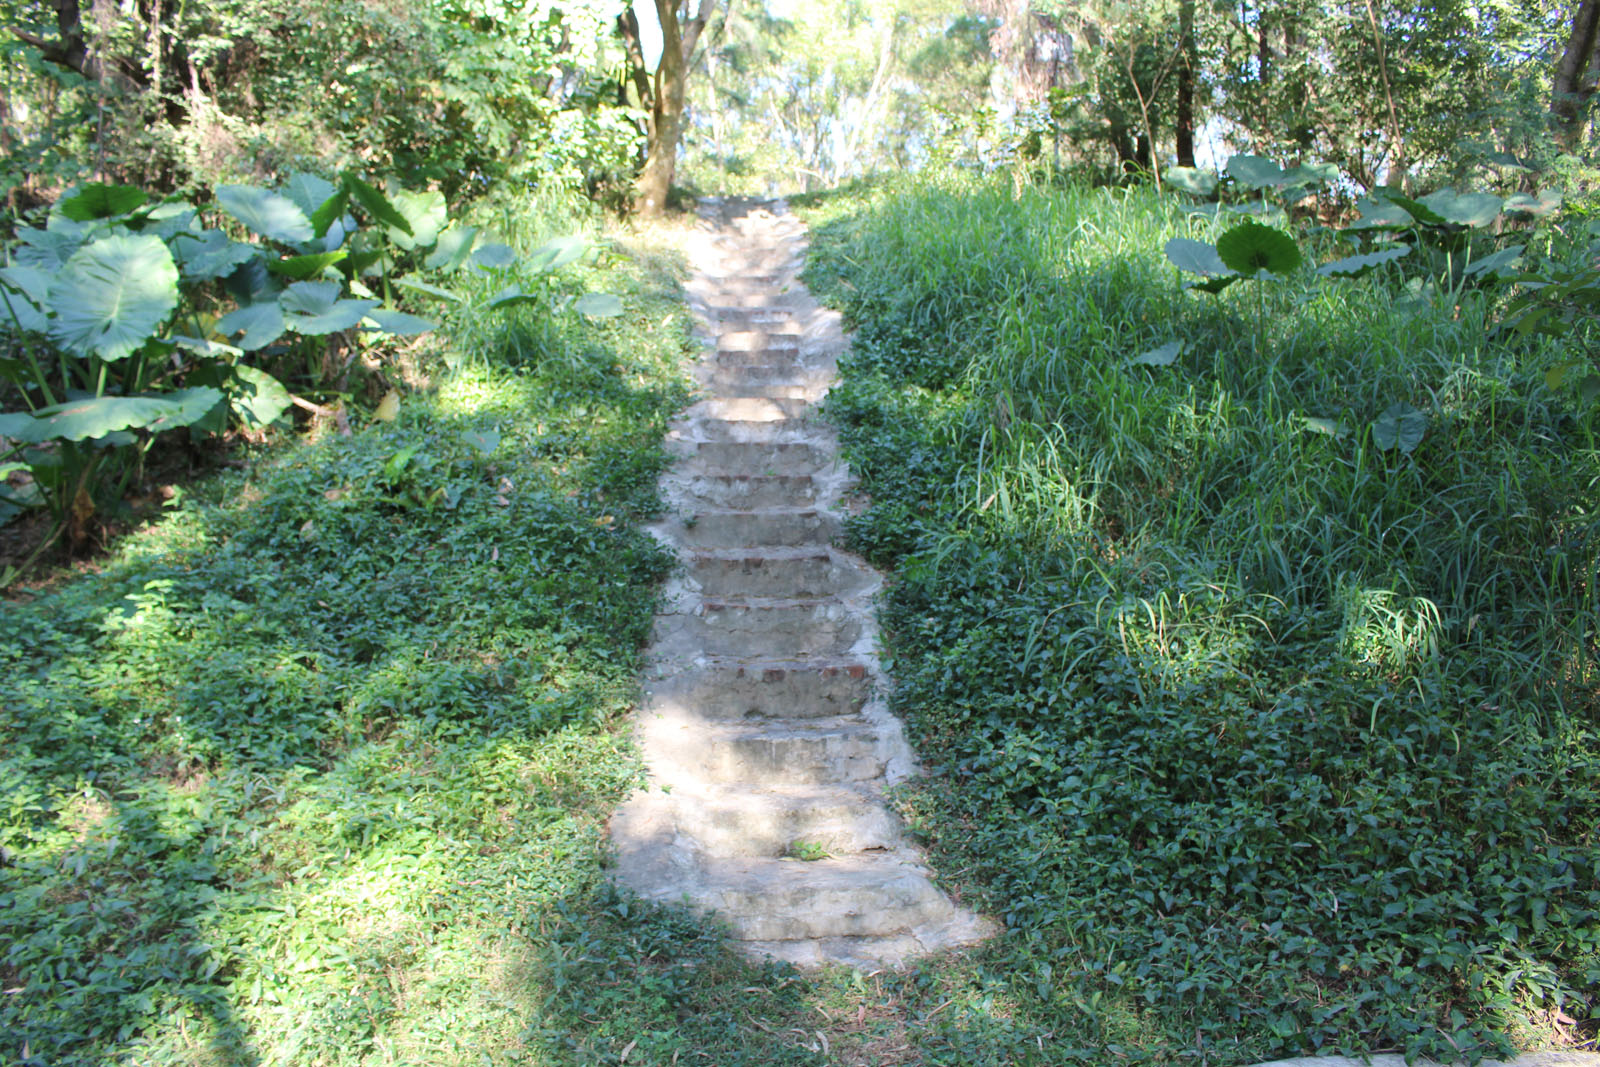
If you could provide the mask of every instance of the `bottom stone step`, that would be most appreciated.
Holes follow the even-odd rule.
[[[681,891],[693,907],[714,912],[730,925],[737,939],[752,941],[783,941],[814,938],[871,937],[905,934],[951,921],[956,909],[930,881],[925,870],[897,850],[809,862],[797,859],[709,859],[704,861],[702,881]],[[680,894],[657,891],[657,899],[673,899]]]

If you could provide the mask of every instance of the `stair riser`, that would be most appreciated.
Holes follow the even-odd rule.
[[[799,345],[795,344],[781,347],[774,343],[770,343],[764,347],[748,350],[719,349],[716,355],[716,365],[722,369],[728,369],[766,365],[793,366],[799,362]]]
[[[715,857],[784,856],[800,843],[819,847],[830,854],[850,854],[872,849],[898,848],[902,838],[897,820],[877,805],[863,799],[850,806],[839,805],[783,811],[730,808],[684,810],[679,818],[680,829],[694,839],[706,854]]]
[[[766,513],[700,513],[684,534],[684,539],[691,547],[712,548],[759,546],[789,547],[828,544],[838,535],[840,527],[837,519],[828,513],[815,511]]]
[[[809,475],[744,477],[703,475],[689,480],[684,487],[690,503],[700,507],[747,511],[768,508],[804,508],[816,503],[819,488]]]
[[[700,472],[758,472],[763,476],[781,475],[786,476],[809,475],[835,467],[838,460],[807,442],[704,442],[697,446],[694,456],[694,465]]]
[[[782,351],[791,350],[798,354],[800,339],[799,334],[791,330],[758,329],[754,330],[728,330],[723,332],[717,342],[718,354],[740,352]]]
[[[794,668],[709,668],[682,674],[652,684],[647,693],[646,708],[648,712],[667,713],[681,710],[712,719],[816,718],[857,714],[872,694],[872,678],[863,666],[814,669]]]
[[[884,741],[869,733],[865,734],[711,740],[693,736],[663,740],[655,751],[659,753],[651,767],[664,778],[718,785],[758,783],[769,787],[878,782],[884,777],[887,751]]]
[[[698,559],[688,573],[704,595],[717,597],[738,596],[800,599],[847,595],[864,587],[867,580],[863,572],[840,566],[828,554],[798,559],[766,559],[758,557],[731,560],[710,558]]]
[[[752,657],[841,655],[850,651],[863,632],[862,622],[844,611],[840,605],[832,604],[822,608],[748,608],[731,606],[706,610],[688,623],[709,655]]]
[[[744,940],[794,940],[804,938],[853,936],[884,936],[947,919],[952,907],[926,881],[917,886],[890,886],[879,889],[812,890],[803,886],[801,892],[787,893],[782,890],[761,894],[747,894],[729,890],[707,893],[698,903],[716,910],[732,927],[735,937]]]
[[[800,419],[809,413],[810,405],[803,400],[772,398],[720,398],[707,401],[702,406],[703,418],[711,420],[779,421]]]

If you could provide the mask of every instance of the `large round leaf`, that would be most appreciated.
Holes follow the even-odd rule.
[[[368,312],[364,324],[370,323],[372,328],[387,334],[402,336],[413,336],[425,333],[435,329],[437,324],[428,319],[395,310],[382,308],[374,308]]]
[[[1397,449],[1403,454],[1410,454],[1423,439],[1428,425],[1428,418],[1424,413],[1404,402],[1393,404],[1383,412],[1373,424],[1372,429],[1374,441],[1380,449],[1387,451]]]
[[[478,232],[476,228],[457,224],[450,227],[438,235],[434,250],[424,259],[424,266],[429,269],[455,270],[465,263],[472,250]]]
[[[264,427],[277,420],[292,404],[291,396],[280,381],[263,370],[240,363],[233,368],[235,380],[229,387],[232,408],[242,421],[252,427]]]
[[[1354,278],[1362,276],[1383,264],[1397,260],[1409,254],[1411,250],[1409,246],[1399,245],[1370,253],[1354,255],[1330,262],[1319,267],[1317,273],[1323,276]]]
[[[620,298],[612,294],[600,293],[587,293],[578,297],[572,305],[574,310],[591,318],[607,318],[619,316],[624,312],[624,306]]]
[[[49,293],[54,279],[50,273],[33,267],[11,266],[0,270],[0,330],[16,329],[42,334],[48,330]]]
[[[1163,177],[1169,186],[1198,197],[1209,197],[1214,193],[1219,183],[1219,178],[1215,172],[1191,167],[1171,167],[1164,172]]]
[[[1230,156],[1225,169],[1230,176],[1253,189],[1262,189],[1275,188],[1285,181],[1285,172],[1275,163],[1267,158],[1246,154]]]
[[[356,326],[368,312],[380,303],[376,300],[340,299],[341,287],[334,282],[302,282],[289,286],[278,299],[285,316],[285,321],[289,328],[306,335],[320,335],[337,332]]]
[[[381,191],[352,173],[345,173],[342,180],[343,189],[350,196],[377,221],[408,234],[412,232],[410,222]]]
[[[1220,260],[1216,247],[1208,243],[1188,238],[1171,238],[1163,248],[1169,261],[1182,270],[1208,277],[1230,276],[1236,273]]]
[[[148,201],[148,195],[137,187],[99,183],[92,183],[82,187],[74,194],[60,200],[56,205],[56,210],[67,217],[76,221],[83,221],[120,216],[134,210]]]
[[[1226,266],[1244,276],[1254,276],[1263,270],[1282,275],[1291,272],[1302,263],[1302,255],[1298,246],[1288,234],[1247,219],[1222,235],[1218,240],[1216,248],[1217,255]]]
[[[95,241],[72,255],[52,286],[51,300],[56,314],[48,335],[58,344],[80,357],[95,354],[106,360],[123,359],[138,349],[170,315],[178,303],[178,270],[165,244],[156,237],[129,234]]]
[[[273,343],[286,331],[286,321],[282,309],[276,301],[269,300],[259,303],[245,305],[219,319],[215,327],[218,333],[227,338],[242,331],[243,335],[235,344],[244,351],[254,351]]]
[[[1474,228],[1482,228],[1491,225],[1500,214],[1503,204],[1501,197],[1485,193],[1473,193],[1459,194],[1447,187],[1422,198],[1420,202],[1449,222]]]
[[[232,241],[226,234],[219,230],[212,229],[193,234],[185,233],[176,235],[170,245],[177,257],[183,277],[192,281],[209,281],[228,276],[239,266],[258,254],[262,250],[253,244]]]
[[[528,266],[536,273],[543,273],[555,270],[574,262],[592,247],[591,242],[583,235],[570,235],[549,242],[532,252],[527,258]]]
[[[306,216],[314,221],[314,216],[323,205],[338,194],[339,188],[331,182],[317,175],[302,172],[298,172],[291,175],[281,188],[280,193],[295,203]]]
[[[313,226],[307,214],[292,199],[256,186],[218,186],[215,192],[218,203],[229,213],[254,232],[269,239],[292,244],[297,244],[311,240],[314,235]]]
[[[103,396],[70,401],[40,409],[33,413],[12,413],[0,416],[0,435],[25,443],[41,443],[52,440],[77,441],[103,437],[119,430],[149,428],[154,432],[196,422],[223,399],[223,393],[205,385],[168,394],[144,395],[127,397]]]
[[[434,244],[448,220],[446,202],[442,193],[436,191],[416,192],[401,190],[391,195],[390,200],[397,211],[405,217],[410,227],[410,233],[390,226],[385,233],[401,249],[425,248]]]

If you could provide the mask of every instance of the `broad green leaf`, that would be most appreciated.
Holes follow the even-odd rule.
[[[258,368],[246,365],[238,365],[233,368],[235,380],[229,391],[231,406],[242,422],[253,428],[264,427],[276,421],[293,404],[289,392],[275,377]]]
[[[1395,246],[1369,253],[1359,254],[1333,261],[1317,268],[1317,274],[1327,277],[1357,278],[1364,275],[1379,266],[1403,258],[1411,252],[1410,246]]]
[[[1559,208],[1562,198],[1560,193],[1552,190],[1543,191],[1536,197],[1523,193],[1517,193],[1508,197],[1505,201],[1503,210],[1508,214],[1536,218],[1542,218],[1552,213]]]
[[[1589,374],[1579,381],[1578,388],[1578,393],[1583,402],[1593,404],[1600,395],[1600,375]]]
[[[184,350],[210,359],[234,359],[243,355],[243,350],[237,347],[206,339],[184,336],[175,336],[170,339]]]
[[[1188,238],[1171,238],[1163,248],[1168,260],[1181,270],[1209,277],[1225,277],[1235,273],[1220,258],[1215,247],[1208,243]]]
[[[1248,201],[1248,202],[1220,205],[1222,212],[1254,218],[1257,221],[1270,226],[1287,225],[1288,216],[1284,209],[1278,205],[1261,201]]]
[[[152,236],[115,236],[89,244],[71,257],[52,286],[51,300],[56,314],[48,334],[60,346],[79,356],[97,355],[106,360],[121,360],[136,351],[172,313],[178,303],[178,270],[164,242]]]
[[[1275,163],[1267,158],[1246,154],[1230,156],[1225,169],[1229,175],[1252,189],[1262,189],[1275,188],[1284,183],[1286,173]]]
[[[1420,202],[1449,222],[1474,228],[1481,228],[1492,224],[1501,212],[1503,201],[1499,197],[1485,193],[1458,194],[1452,189],[1447,187],[1421,198]]]
[[[462,434],[462,440],[486,457],[492,455],[498,447],[502,439],[502,435],[498,432],[493,430],[484,431],[467,431]]]
[[[435,191],[415,192],[402,190],[393,194],[390,199],[394,206],[408,221],[410,228],[409,233],[390,226],[388,233],[390,240],[403,249],[424,248],[434,245],[448,220],[445,198],[442,193]]]
[[[470,255],[478,232],[476,228],[457,224],[450,227],[439,234],[434,249],[424,260],[424,266],[429,269],[456,270],[465,263]]]
[[[0,434],[21,442],[37,444],[52,440],[78,441],[102,437],[125,429],[164,428],[188,424],[182,421],[187,412],[200,417],[223,398],[221,392],[210,387],[198,387],[173,393],[126,397],[104,396],[69,401],[41,409],[31,414],[17,413],[0,416]]]
[[[261,252],[259,245],[231,241],[221,230],[212,229],[193,234],[186,233],[175,236],[170,243],[184,278],[193,281],[209,281],[224,277]]]
[[[1519,260],[1526,247],[1519,244],[1505,247],[1492,254],[1473,261],[1464,270],[1464,276],[1473,277],[1482,274],[1493,275],[1505,268],[1513,265]]]
[[[85,244],[85,238],[81,232],[65,232],[25,227],[18,227],[14,233],[21,243],[13,251],[16,264],[53,272],[60,270],[74,253]]]
[[[1564,361],[1555,364],[1546,370],[1543,376],[1546,386],[1553,391],[1561,389],[1568,381],[1578,365],[1570,361]]]
[[[1302,264],[1303,258],[1297,243],[1288,234],[1248,219],[1219,236],[1216,247],[1217,255],[1228,268],[1247,277],[1253,276],[1264,270],[1281,275],[1291,272]]]
[[[345,259],[349,253],[341,249],[335,251],[287,257],[280,260],[266,262],[267,269],[273,273],[298,280],[304,280],[318,276],[328,267]]]
[[[527,259],[528,266],[536,274],[550,272],[572,263],[582,256],[592,247],[592,243],[583,235],[571,235],[550,241],[530,254]]]
[[[70,219],[83,222],[124,215],[146,203],[150,197],[145,192],[133,186],[96,183],[91,183],[80,188],[78,192],[61,200],[55,205],[55,209]]]
[[[1423,203],[1393,192],[1384,192],[1385,198],[1393,204],[1401,208],[1415,223],[1431,226],[1442,226],[1448,224],[1448,220]]]
[[[1283,184],[1287,187],[1307,186],[1337,182],[1341,177],[1341,173],[1337,165],[1330,163],[1300,164],[1288,170],[1284,176]]]
[[[49,329],[48,314],[50,289],[54,280],[52,274],[32,267],[12,266],[0,270],[0,330],[19,329],[29,332],[44,333]]]
[[[1188,280],[1184,282],[1183,288],[1187,290],[1197,289],[1215,295],[1237,282],[1243,280],[1243,276],[1236,274],[1227,274],[1229,275],[1208,277],[1202,280]]]
[[[276,299],[277,294],[282,291],[284,283],[267,270],[263,256],[256,256],[243,262],[231,273],[223,277],[223,285],[228,294],[240,305],[254,304]]]
[[[223,316],[216,324],[216,331],[226,338],[242,331],[244,335],[235,342],[244,351],[255,351],[270,345],[281,337],[286,329],[287,323],[282,309],[276,301],[269,300],[259,303],[245,305]]]
[[[203,230],[198,221],[198,210],[185,200],[175,199],[158,204],[143,215],[141,224],[138,232],[159,237],[168,242],[182,234],[197,234]]]
[[[144,427],[153,433],[189,426],[200,422],[227,399],[222,391],[210,386],[197,386],[161,395],[174,409],[161,415]]]
[[[609,318],[621,315],[625,309],[622,301],[614,295],[603,293],[587,293],[577,297],[572,306],[575,311],[592,318]]]
[[[395,310],[378,307],[368,311],[363,326],[370,322],[378,330],[385,333],[401,336],[413,336],[428,332],[436,328],[436,323],[424,318]]]
[[[1346,228],[1352,229],[1408,229],[1413,223],[1412,217],[1402,208],[1386,201],[1372,198],[1363,198],[1356,203],[1361,216]]]
[[[1321,417],[1305,416],[1302,427],[1309,432],[1340,438],[1347,435],[1348,429],[1341,423],[1334,419]]]
[[[540,296],[524,292],[520,288],[513,286],[502,290],[491,299],[488,305],[491,309],[498,309],[539,302],[543,299]]]
[[[396,285],[421,293],[438,298],[458,302],[463,299],[460,295],[452,291],[432,284],[408,277],[404,277],[395,280]]]
[[[339,188],[333,183],[317,175],[303,172],[296,172],[287,179],[279,191],[284,196],[291,200],[312,221],[315,230],[315,217],[319,210],[339,193]]]
[[[375,300],[340,299],[341,286],[333,282],[301,282],[289,286],[280,296],[278,301],[285,314],[285,322],[289,328],[306,335],[322,335],[352,328],[379,302]]]
[[[1180,339],[1166,343],[1156,348],[1149,350],[1131,358],[1130,363],[1138,365],[1155,366],[1171,366],[1183,352],[1185,345]]]
[[[487,270],[502,270],[510,268],[516,263],[517,257],[514,249],[502,243],[490,243],[476,248],[471,254],[471,259],[475,266]]]
[[[322,203],[310,216],[315,235],[324,239],[324,248],[329,250],[342,244],[345,237],[355,229],[354,220],[349,218],[344,214],[348,206],[349,194],[342,187]]]
[[[400,397],[397,391],[391,389],[384,396],[373,412],[373,418],[378,421],[393,422],[398,418],[400,407]],[[399,464],[395,469],[395,473],[402,469],[416,450],[414,446],[408,449],[403,449],[387,463],[385,468],[386,474],[390,467],[395,465],[397,460]]]
[[[408,235],[412,233],[411,223],[382,192],[351,172],[347,172],[342,178],[344,190],[373,218],[386,226],[397,229]]]
[[[1383,412],[1373,424],[1372,429],[1374,441],[1380,449],[1387,451],[1397,449],[1403,454],[1410,454],[1422,441],[1428,425],[1428,418],[1424,413],[1404,402],[1393,404]]]
[[[1164,172],[1163,177],[1167,184],[1183,192],[1199,197],[1209,197],[1215,192],[1219,182],[1219,176],[1213,171],[1187,167],[1171,167]]]
[[[218,186],[215,191],[217,202],[229,213],[253,232],[269,239],[291,244],[298,244],[311,240],[314,235],[313,227],[306,213],[288,197],[254,186]]]

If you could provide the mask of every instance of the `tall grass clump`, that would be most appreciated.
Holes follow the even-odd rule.
[[[1217,227],[1144,190],[1016,188],[1009,179],[943,175],[818,205],[810,283],[843,307],[858,333],[829,406],[873,505],[850,529],[857,546],[897,572],[883,609],[899,708],[936,775],[906,791],[903,805],[938,855],[1010,929],[986,962],[961,979],[968,998],[922,1038],[929,1062],[1102,1062],[1106,1048],[1134,1061],[1233,1063],[1339,1049],[1478,1059],[1519,1045],[1593,1040],[1564,1021],[1600,1016],[1600,921],[1597,619],[1594,410],[1544,381],[1558,347],[1498,335],[1492,300],[1472,290],[1450,307],[1409,302],[1399,276],[1333,284],[1302,273],[1217,297],[1185,291],[1160,250],[1171,236],[1215,237]],[[1388,446],[1374,425],[1398,403],[1426,417],[1426,433],[1411,452]]]

